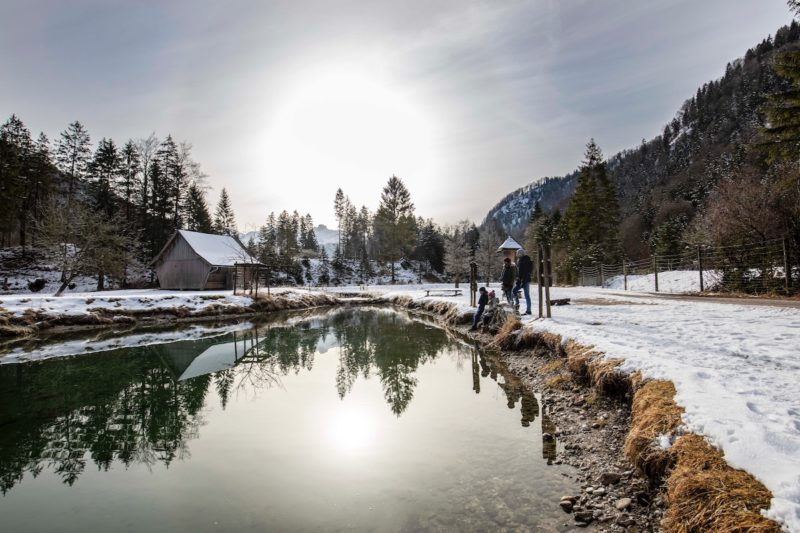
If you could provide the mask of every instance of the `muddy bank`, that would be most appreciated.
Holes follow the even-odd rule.
[[[446,302],[422,302],[396,297],[388,303],[438,316],[441,322],[478,342],[486,348],[497,350],[509,369],[528,387],[542,394],[552,432],[554,446],[557,450],[554,461],[576,466],[582,490],[580,494],[565,495],[558,504],[569,514],[566,518],[578,527],[589,527],[599,531],[665,531],[669,532],[730,531],[779,532],[778,523],[762,517],[761,512],[769,506],[772,494],[748,472],[734,469],[726,463],[723,454],[698,435],[681,433],[681,409],[675,402],[675,387],[670,381],[644,380],[637,374],[629,375],[618,370],[621,361],[552,334],[523,329],[514,315],[509,313],[495,330],[475,333],[468,331],[471,315]]]

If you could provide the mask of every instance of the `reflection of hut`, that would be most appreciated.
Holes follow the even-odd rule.
[[[510,258],[514,262],[516,262],[516,255],[519,250],[522,250],[522,246],[515,240],[509,236],[506,240],[498,249],[498,253],[502,254],[504,258]]]
[[[214,235],[184,230],[176,231],[151,263],[155,268],[161,289],[193,290],[214,289],[233,289],[237,268],[257,270],[260,266],[235,238],[227,235]]]

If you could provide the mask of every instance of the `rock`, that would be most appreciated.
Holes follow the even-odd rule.
[[[594,490],[593,495],[598,496],[602,496],[606,494],[606,490],[603,488],[598,488]]]
[[[591,494],[593,493],[595,489],[593,487],[589,486],[584,489],[586,493]]]
[[[576,521],[575,524],[578,528],[579,527],[583,528],[588,527],[589,524],[585,522],[581,521]]]
[[[612,472],[603,472],[600,477],[600,483],[604,485],[610,485],[619,483],[621,478],[620,474]]]
[[[616,509],[620,510],[624,510],[631,506],[632,502],[631,498],[622,498],[618,500],[615,504]]]
[[[618,516],[616,520],[616,524],[622,527],[627,527],[633,524],[634,524],[634,522],[632,518],[627,514],[623,513]]]
[[[579,511],[574,514],[574,518],[576,522],[583,522],[587,524],[591,523],[594,519],[593,513],[590,511]]]
[[[546,442],[552,442],[554,439],[553,435],[552,435],[549,433],[543,433],[542,436],[543,441]]]
[[[568,513],[572,512],[573,508],[573,502],[568,500],[563,500],[558,503],[564,512]]]
[[[577,501],[578,498],[574,496],[568,495],[566,495],[561,497],[561,501],[568,501],[573,504]]]

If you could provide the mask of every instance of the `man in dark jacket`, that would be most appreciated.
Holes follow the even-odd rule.
[[[531,309],[530,284],[533,268],[533,264],[529,255],[524,254],[519,261],[518,270],[518,277],[517,284],[519,288],[523,290],[526,303],[526,308],[525,315],[531,315]]]
[[[486,306],[488,302],[488,296],[487,291],[485,287],[481,287],[479,290],[480,294],[478,301],[478,308],[473,319],[472,330],[477,330],[477,325],[481,318],[484,312]]]

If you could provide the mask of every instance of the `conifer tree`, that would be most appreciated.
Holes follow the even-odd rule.
[[[90,165],[91,188],[95,208],[109,218],[114,214],[114,192],[120,172],[121,159],[115,144],[111,139],[104,138],[100,140]]]
[[[238,232],[234,214],[228,193],[224,187],[221,191],[220,198],[216,208],[213,224],[213,229],[216,234],[224,235],[237,236]]]
[[[381,259],[391,262],[391,282],[395,284],[395,263],[409,251],[415,240],[415,228],[414,207],[408,190],[399,178],[393,175],[388,181],[382,192],[380,204],[374,219],[374,231]]]
[[[140,162],[139,153],[133,140],[129,139],[120,151],[120,172],[121,180],[119,193],[123,200],[126,219],[130,224],[133,224],[134,205],[140,182]]]
[[[329,285],[331,280],[330,267],[327,253],[324,247],[320,250],[320,264],[318,272],[318,284],[325,286]]]
[[[188,188],[186,198],[186,217],[185,226],[187,230],[205,233],[209,233],[213,231],[213,226],[204,193],[195,183],[191,183]]]
[[[56,159],[59,169],[68,177],[68,206],[72,199],[77,185],[85,176],[90,162],[91,154],[90,136],[79,120],[68,125],[67,129],[60,134],[60,138],[56,145]]]
[[[600,149],[593,139],[587,145],[585,158],[579,174],[577,187],[565,215],[569,250],[569,268],[573,271],[577,271],[582,267],[596,264],[617,262],[620,257],[620,248],[618,235],[619,209],[615,190],[607,175],[607,167]]]

